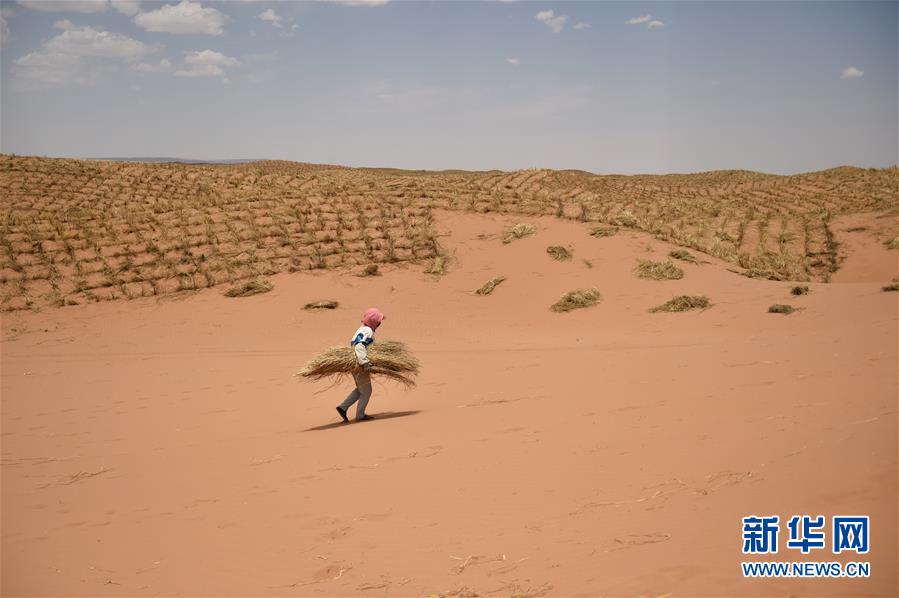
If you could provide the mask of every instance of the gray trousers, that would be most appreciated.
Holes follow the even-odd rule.
[[[358,401],[356,412],[356,420],[362,418],[365,414],[365,409],[368,403],[372,393],[371,377],[369,372],[363,371],[352,374],[356,384],[356,387],[339,406],[346,412],[352,405]]]

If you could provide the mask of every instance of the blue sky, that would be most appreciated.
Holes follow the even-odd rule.
[[[169,156],[206,159],[271,158],[362,166],[438,169],[576,168],[599,173],[656,173],[741,168],[777,173],[803,172],[847,164],[867,167],[896,165],[899,130],[898,2],[551,2],[295,1],[0,0],[2,67],[0,150],[7,153],[75,157]]]

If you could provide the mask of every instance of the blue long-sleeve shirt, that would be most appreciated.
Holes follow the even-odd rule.
[[[354,350],[357,362],[361,367],[370,363],[366,350],[369,345],[374,342],[374,331],[368,326],[363,325],[357,329],[351,344]]]

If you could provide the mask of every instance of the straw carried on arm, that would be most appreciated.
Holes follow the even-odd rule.
[[[383,376],[400,382],[408,386],[415,386],[414,378],[418,373],[420,365],[418,360],[411,354],[403,343],[396,341],[384,341],[371,344],[366,351],[371,364],[370,374],[374,376]],[[353,347],[343,346],[331,348],[310,360],[297,375],[315,380],[339,377],[362,371],[362,367],[358,364]]]

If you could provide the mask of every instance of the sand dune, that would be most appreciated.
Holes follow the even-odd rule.
[[[446,276],[426,275],[419,264],[382,265],[383,277],[359,278],[349,269],[273,274],[273,292],[232,300],[213,288],[165,299],[146,298],[4,314],[2,356],[2,593],[6,595],[277,595],[320,596],[875,595],[897,595],[897,294],[879,290],[897,271],[896,257],[872,233],[842,231],[860,223],[836,221],[835,232],[847,254],[831,283],[809,282],[810,295],[791,296],[789,282],[751,279],[729,271],[733,264],[701,253],[702,264],[681,263],[682,280],[640,280],[632,272],[637,259],[665,260],[673,245],[628,228],[601,240],[588,235],[590,225],[548,216],[532,216],[538,234],[503,245],[499,233],[523,217],[435,210],[433,227],[451,262]],[[870,580],[743,580],[740,518],[758,514],[869,514],[872,519]],[[344,341],[370,304],[389,314],[381,334],[407,342],[424,364],[415,390],[377,383],[369,409],[376,421],[339,426],[333,409],[349,388],[298,382],[292,374],[318,350]],[[589,285],[602,293],[599,305],[562,314],[548,310],[564,291]],[[707,295],[713,307],[685,314],[646,312],[678,294]],[[320,298],[340,301],[336,311],[307,312],[301,306]],[[571,246],[574,258],[559,263],[545,253],[547,245]],[[471,293],[496,275],[507,277],[488,297]],[[766,313],[773,302],[803,308],[789,316]],[[855,217],[873,227],[875,213]]]
[[[897,237],[899,168],[867,169],[845,167],[784,177],[745,171],[721,171],[680,175],[601,176],[579,171],[526,170],[513,172],[415,171],[342,167],[271,161],[232,165],[151,164],[0,156],[0,312],[167,295],[183,291],[238,284],[279,273],[443,259],[432,225],[432,209],[444,209],[488,214],[553,215],[563,219],[629,228],[719,258],[753,277],[772,280],[827,281],[839,270],[846,254],[838,244],[836,219],[885,217],[864,236],[876,245]]]

